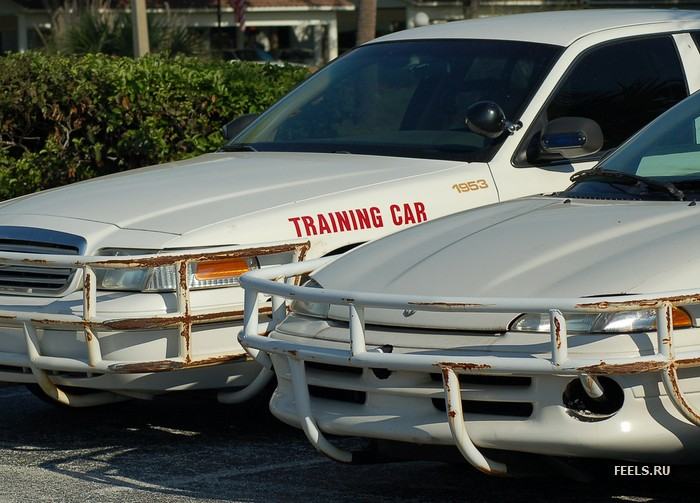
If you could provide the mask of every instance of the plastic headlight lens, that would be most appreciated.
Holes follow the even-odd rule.
[[[96,268],[97,288],[101,290],[109,290],[155,292],[175,291],[177,287],[177,279],[176,270],[174,264],[149,268],[107,269]],[[191,289],[202,289],[235,286],[239,284],[238,278],[244,273],[258,267],[256,258],[231,259],[199,262],[190,264],[188,268],[188,284]],[[115,256],[140,255],[156,253],[156,251],[127,249],[106,249],[99,251],[101,255]]]
[[[572,333],[627,333],[656,331],[656,312],[653,308],[645,310],[586,314],[572,313],[563,313],[567,323],[567,332]],[[544,333],[550,333],[550,322],[548,314],[540,313],[527,313],[518,317],[511,325],[510,330],[514,331]],[[692,326],[692,321],[690,316],[684,309],[673,307],[673,321],[674,329],[688,328]]]
[[[294,300],[290,306],[291,311],[300,314],[313,317],[323,318],[327,318],[330,308],[330,304],[327,304],[308,302],[301,300]],[[313,279],[309,279],[301,285],[304,287],[315,288],[323,288],[318,282]]]

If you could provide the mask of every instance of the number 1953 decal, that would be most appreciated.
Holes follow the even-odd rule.
[[[456,190],[459,193],[463,193],[488,188],[488,183],[483,178],[478,180],[464,182],[452,185],[452,189]]]

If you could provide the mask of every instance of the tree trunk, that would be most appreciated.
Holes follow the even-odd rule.
[[[135,58],[139,58],[144,56],[150,52],[149,36],[147,22],[146,4],[145,0],[131,0],[131,9],[133,37],[133,50]]]
[[[359,0],[357,28],[357,35],[356,46],[376,38],[376,22],[377,0]]]
[[[478,12],[480,8],[480,0],[462,0],[463,14],[464,18],[467,19],[478,18]]]

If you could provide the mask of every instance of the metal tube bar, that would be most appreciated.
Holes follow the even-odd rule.
[[[657,329],[657,341],[659,354],[669,360],[674,359],[673,340],[673,315],[671,303],[665,303],[656,309]]]
[[[241,390],[229,391],[222,391],[217,394],[217,399],[220,403],[231,404],[242,403],[252,398],[264,390],[264,389],[272,380],[275,375],[273,371],[263,366],[258,374],[252,382]]]
[[[364,329],[364,307],[358,307],[354,304],[349,304],[349,327],[351,346],[351,353],[353,357],[361,354],[366,353],[366,349]]]
[[[448,421],[452,436],[455,443],[462,454],[469,463],[476,468],[481,471],[488,474],[503,474],[507,473],[507,467],[503,464],[489,459],[484,456],[473,443],[468,433],[462,407],[461,390],[460,384],[457,376],[452,368],[443,368],[442,370]]]
[[[67,392],[56,386],[50,379],[46,371],[38,367],[36,364],[41,358],[40,354],[37,334],[33,326],[29,323],[24,323],[23,327],[25,335],[25,340],[30,361],[30,367],[38,385],[45,394],[52,399],[62,404],[74,407],[88,407],[123,401],[128,399],[109,392],[99,392],[77,395]]]
[[[660,373],[664,387],[673,404],[680,414],[693,424],[700,427],[700,414],[687,400],[680,388],[678,381],[677,371],[675,365],[671,365],[668,369]]]
[[[550,322],[551,347],[552,355],[552,360],[555,365],[562,365],[568,358],[568,346],[566,321],[561,311],[554,309],[549,310]]]
[[[97,317],[88,323],[90,327],[110,330],[163,328],[177,325],[182,322],[183,318],[178,312],[166,315],[140,318],[129,318],[117,319]],[[81,329],[86,323],[82,316],[73,315],[51,314],[36,312],[0,311],[0,319],[7,321],[32,322],[38,325],[47,325],[67,327]],[[243,310],[233,311],[207,310],[190,315],[193,323],[204,321],[208,322],[238,320],[243,318]]]
[[[287,313],[287,309],[286,300],[284,297],[273,295],[272,298],[272,325],[268,330],[273,330],[277,325],[283,321]],[[284,282],[286,278],[280,278],[276,281],[280,281]]]
[[[195,261],[228,259],[291,252],[299,253],[303,250],[308,249],[310,245],[309,240],[288,240],[227,247],[205,248],[193,250],[173,251],[146,255],[124,256],[88,256],[35,254],[4,252],[0,255],[0,265],[20,265],[47,268],[62,267],[81,268],[88,264],[95,267],[112,269],[150,267],[170,265],[182,260]]]
[[[88,355],[88,362],[91,367],[96,367],[102,360],[101,349],[99,344],[99,340],[90,325],[96,315],[96,276],[91,266],[85,266],[83,270],[83,310],[84,332]]]
[[[176,263],[177,295],[177,303],[178,313],[182,318],[179,324],[180,334],[178,352],[178,356],[184,359],[185,363],[191,361],[191,330],[192,326],[190,308],[190,294],[188,278],[188,261],[184,260]]]
[[[579,379],[585,392],[586,392],[588,396],[594,399],[600,398],[604,395],[604,391],[597,377],[589,375],[584,373],[579,376]]]
[[[411,354],[366,352],[354,357],[346,350],[342,350],[301,345],[277,339],[252,335],[246,335],[244,343],[248,346],[253,346],[261,351],[288,356],[296,355],[299,359],[364,368],[385,368],[395,371],[435,372],[438,367],[453,367],[457,373],[504,375],[521,373],[525,374],[542,375],[577,376],[583,373],[594,375],[620,375],[662,370],[668,367],[669,361],[657,355],[621,358],[606,358],[604,362],[596,358],[586,358],[568,359],[564,365],[556,366],[549,359],[533,357],[479,356],[449,356],[434,354]],[[699,355],[695,352],[687,354],[688,358]],[[700,366],[696,361],[695,366]]]
[[[700,292],[693,290],[683,290],[642,295],[600,297],[595,299],[575,298],[499,298],[421,296],[348,291],[320,288],[310,288],[275,282],[270,280],[283,275],[291,276],[310,272],[325,262],[314,262],[310,261],[273,268],[252,271],[241,277],[241,284],[246,288],[253,288],[262,293],[282,296],[286,298],[299,298],[311,302],[329,303],[339,305],[354,304],[360,306],[390,309],[447,312],[487,312],[492,313],[511,312],[549,312],[552,308],[564,312],[589,312],[594,313],[655,309],[669,302],[675,305],[700,304]]]
[[[304,362],[293,358],[288,358],[292,382],[293,392],[297,411],[297,415],[300,421],[300,425],[311,444],[320,452],[337,461],[348,463],[352,462],[352,453],[338,448],[331,444],[325,437],[318,427],[312,415]]]
[[[272,370],[272,362],[268,354],[252,347],[248,346],[245,342],[248,337],[259,337],[259,312],[258,308],[259,296],[258,292],[252,289],[246,289],[244,296],[244,324],[243,329],[239,334],[238,339],[243,347],[259,364],[268,369]]]

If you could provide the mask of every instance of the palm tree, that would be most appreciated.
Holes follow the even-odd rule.
[[[357,35],[356,44],[359,45],[375,38],[376,36],[376,20],[377,0],[359,0],[357,28]]]

